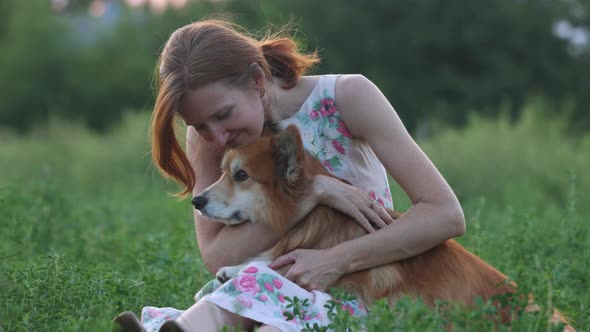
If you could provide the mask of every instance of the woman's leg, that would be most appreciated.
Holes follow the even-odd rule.
[[[267,325],[263,325],[258,329],[254,331],[259,332],[282,332],[279,329],[272,326]]]
[[[247,318],[238,315],[224,309],[212,303],[205,301],[199,301],[185,311],[176,321],[181,328],[186,331],[201,331],[205,332],[207,331],[218,332],[223,326],[238,327],[246,330],[250,330],[255,326],[256,322]]]

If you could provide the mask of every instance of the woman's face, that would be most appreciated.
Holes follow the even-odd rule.
[[[264,120],[264,113],[259,90],[234,87],[222,82],[215,82],[187,92],[181,103],[179,114],[187,126],[192,126],[203,139],[220,147],[235,147],[253,142],[261,136]]]

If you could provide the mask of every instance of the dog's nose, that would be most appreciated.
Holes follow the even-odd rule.
[[[205,207],[208,202],[207,198],[204,196],[195,196],[191,201],[195,209],[200,210]]]

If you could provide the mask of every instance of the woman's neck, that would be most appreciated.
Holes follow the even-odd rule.
[[[270,112],[267,121],[276,122],[289,118],[299,111],[301,107],[312,91],[320,76],[303,76],[298,81],[294,87],[290,89],[285,89],[281,87],[282,82],[279,78],[274,78],[264,98],[268,98],[264,101],[270,104]]]

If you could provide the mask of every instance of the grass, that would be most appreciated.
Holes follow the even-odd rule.
[[[211,277],[199,257],[189,203],[167,194],[179,190],[174,184],[165,182],[149,164],[146,115],[128,116],[122,124],[105,135],[94,134],[78,126],[56,121],[25,136],[2,134],[0,152],[0,255],[2,262],[0,269],[0,327],[7,331],[107,331],[112,329],[110,319],[123,310],[139,311],[146,305],[186,308],[193,303],[193,294]],[[461,198],[469,228],[460,242],[518,282],[521,288],[534,293],[538,303],[546,307],[554,306],[567,313],[580,331],[590,330],[590,294],[587,290],[590,255],[590,235],[586,222],[590,214],[587,198],[590,193],[590,175],[586,173],[590,163],[590,136],[570,136],[560,119],[546,117],[533,106],[522,119],[513,124],[508,119],[474,119],[462,130],[440,129],[431,137],[419,141]],[[443,321],[452,322],[461,330],[493,330],[484,316],[489,308],[484,305],[473,311],[458,310],[446,315],[406,298],[392,311],[380,304],[374,307],[368,325],[373,331],[437,331]],[[547,331],[542,315],[530,315],[515,323],[513,331]],[[407,199],[395,185],[392,196],[402,210],[408,206]]]

